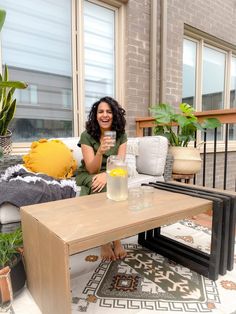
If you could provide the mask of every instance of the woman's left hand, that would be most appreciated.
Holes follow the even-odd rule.
[[[104,173],[100,173],[95,175],[94,176],[92,180],[92,191],[95,192],[100,192],[105,186],[107,182],[106,172],[102,172]]]

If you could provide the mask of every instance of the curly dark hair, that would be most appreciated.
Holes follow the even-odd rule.
[[[124,132],[125,134],[125,126],[126,122],[125,115],[125,111],[119,104],[116,100],[111,97],[106,96],[102,98],[93,104],[90,111],[88,118],[88,120],[86,123],[86,129],[89,134],[96,140],[98,141],[100,140],[101,132],[100,127],[97,120],[97,110],[100,103],[103,102],[107,103],[110,107],[113,115],[113,119],[111,129],[117,132],[117,138],[119,138]]]

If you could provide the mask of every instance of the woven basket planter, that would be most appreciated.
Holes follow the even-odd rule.
[[[172,170],[174,174],[195,174],[200,171],[202,162],[200,155],[200,150],[196,148],[192,147],[171,147],[170,150],[173,156],[174,160],[173,164],[173,168]]]
[[[0,146],[1,146],[3,150],[3,154],[6,155],[10,154],[12,150],[12,132],[9,130],[7,130],[7,134],[5,135],[0,135]]]

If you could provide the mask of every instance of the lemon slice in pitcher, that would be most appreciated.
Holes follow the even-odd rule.
[[[110,169],[109,175],[113,177],[118,177],[116,176],[120,177],[124,177],[127,176],[127,170],[120,168],[115,168],[111,170]]]

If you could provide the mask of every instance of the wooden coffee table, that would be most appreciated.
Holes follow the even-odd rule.
[[[165,224],[173,223],[179,220],[210,210],[212,207],[212,201],[186,195],[163,191],[155,189],[154,194],[154,205],[150,207],[137,212],[130,211],[128,207],[128,201],[116,202],[107,199],[105,193],[28,206],[21,208],[21,212],[24,246],[24,251],[26,267],[28,287],[33,297],[41,310],[45,314],[64,314],[71,313],[71,295],[70,280],[69,257],[74,254],[109,242],[118,239],[122,239]]]

